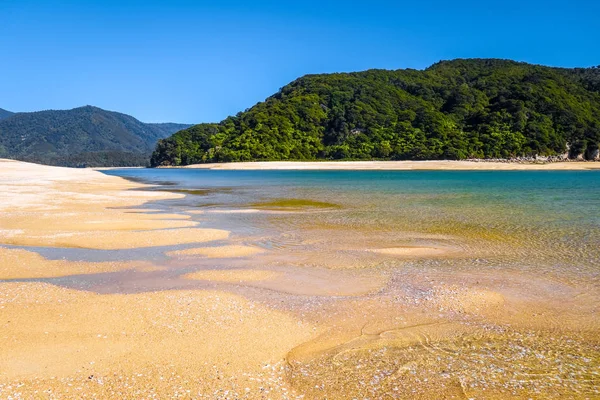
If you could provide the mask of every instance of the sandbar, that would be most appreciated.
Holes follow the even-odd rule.
[[[9,249],[0,247],[0,280],[19,279],[45,278],[84,274],[90,274],[106,272],[112,272],[129,269],[135,269],[147,271],[154,270],[158,268],[147,262],[90,262],[58,260],[48,260],[37,253],[21,249]]]
[[[165,253],[169,256],[174,257],[201,256],[212,258],[226,258],[245,257],[265,252],[260,248],[252,246],[234,245],[225,245],[227,246],[193,248],[189,249],[173,251]]]
[[[437,257],[454,255],[460,252],[458,249],[448,247],[434,246],[403,246],[399,247],[395,247],[375,249],[369,249],[368,251],[386,255],[404,257],[414,257],[418,258],[427,257]]]
[[[204,270],[191,273],[184,275],[183,278],[189,279],[214,281],[233,282],[251,282],[268,280],[280,276],[281,274],[274,271],[262,270],[237,269],[233,270]]]

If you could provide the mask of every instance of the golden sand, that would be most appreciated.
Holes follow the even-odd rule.
[[[200,291],[170,291],[138,294],[102,295],[60,288],[46,283],[0,282],[0,398],[154,398],[210,396],[214,398],[290,398],[290,391],[285,379],[284,358],[288,350],[314,336],[316,328],[291,316],[227,293]],[[226,239],[230,233],[224,230],[195,228],[186,215],[146,214],[152,210],[136,208],[151,200],[178,198],[183,194],[138,190],[143,186],[91,170],[50,167],[0,160],[0,243],[18,245],[122,249],[204,242]],[[21,279],[44,278],[125,270],[152,271],[161,267],[142,262],[79,262],[46,259],[30,250],[0,248],[0,279]],[[255,253],[257,249],[232,246],[224,249],[229,255]],[[261,272],[250,272],[256,278]]]
[[[39,392],[58,398],[77,398],[82,396],[106,398],[125,398],[177,397],[176,393],[187,398],[203,394],[218,398],[261,397],[285,398],[287,389],[283,376],[281,363],[289,349],[313,336],[313,327],[284,314],[253,303],[231,294],[203,291],[158,292],[132,295],[100,295],[64,289],[41,283],[0,283],[0,305],[2,313],[0,336],[4,345],[0,347],[0,398],[20,394],[24,398],[30,398]]]
[[[234,270],[204,270],[191,273],[182,276],[187,279],[216,281],[231,282],[249,282],[269,280],[280,276],[281,274],[274,271],[260,270],[245,270],[238,269]]]
[[[442,161],[330,161],[308,162],[285,161],[257,162],[216,163],[188,165],[184,168],[239,170],[571,170],[600,169],[600,162],[569,162],[547,163],[519,163],[485,162],[440,160]]]
[[[63,260],[48,260],[36,253],[20,249],[8,249],[0,247],[0,280],[7,279],[18,279],[41,278],[57,277],[82,274],[91,274],[105,272],[111,272],[129,269],[135,269],[147,271],[156,269],[156,267],[146,262],[71,262]]]
[[[167,256],[176,257],[203,256],[210,258],[228,258],[245,257],[265,252],[260,248],[251,246],[235,245],[226,245],[227,246],[193,248],[182,250],[167,252]]]
[[[163,213],[147,214],[148,211],[137,211],[133,212],[130,210],[122,210],[127,214],[131,213],[132,214],[142,214],[137,216],[139,218],[143,218],[143,220],[179,220],[190,219],[192,216],[185,214],[175,214]]]
[[[0,217],[3,230],[10,230],[25,229],[31,231],[75,231],[79,232],[88,231],[108,231],[164,229],[190,227],[196,226],[197,222],[184,220],[186,216],[171,218],[158,214],[130,214],[110,212],[100,213],[88,213],[84,212],[72,213],[62,213],[58,212],[46,213],[26,213],[22,212],[17,215],[8,215]]]
[[[397,247],[377,249],[370,249],[369,251],[381,254],[395,256],[415,258],[428,257],[437,257],[453,255],[460,253],[458,249],[446,247],[422,246],[403,246],[401,247]]]
[[[207,242],[217,240],[225,239],[230,235],[228,231],[213,229],[183,228],[179,229],[163,229],[139,231],[133,230],[72,232],[59,231],[48,234],[44,234],[34,231],[30,231],[11,233],[4,233],[4,237],[0,239],[5,244],[31,246],[66,247],[111,250],[118,249],[130,249],[148,247]]]
[[[34,164],[0,160],[0,185],[5,195],[0,199],[0,244],[32,246],[73,247],[96,249],[123,249],[170,245],[185,243],[198,243],[227,238],[229,233],[223,230],[191,228],[198,223],[184,220],[189,216],[177,216],[173,218],[169,215],[134,213],[130,211],[150,200],[179,198],[185,195],[155,191],[131,190],[143,188],[141,184],[135,184],[118,177],[108,176],[93,170],[42,166]]]

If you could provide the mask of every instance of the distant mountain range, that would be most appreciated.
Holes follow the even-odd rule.
[[[157,141],[191,125],[186,124],[168,123],[143,123],[131,116],[90,106],[86,106],[68,110],[52,110],[22,113],[12,113],[0,108],[0,158],[9,158],[52,165],[85,167],[112,166],[143,166],[148,164],[149,157]]]
[[[14,113],[11,112],[0,108],[0,120],[8,117],[14,114]]]
[[[600,67],[586,68],[556,68],[498,59],[458,59],[437,63],[424,70],[370,70],[361,72],[308,75],[293,81],[263,102],[218,123],[196,125],[159,141],[151,161],[151,165],[183,165],[196,163],[263,160],[366,159],[420,160],[433,159],[504,158],[538,155],[564,157],[566,153],[573,158],[599,159],[600,138]]]

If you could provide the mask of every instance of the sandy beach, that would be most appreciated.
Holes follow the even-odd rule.
[[[600,162],[563,162],[543,163],[488,162],[441,160],[443,161],[325,161],[313,162],[297,161],[245,162],[196,164],[186,166],[182,168],[233,170],[575,170],[600,169]]]
[[[135,190],[144,186],[92,170],[51,167],[5,160],[0,160],[0,185],[2,192],[0,203],[0,337],[4,345],[0,347],[0,398],[165,398],[210,396],[214,398],[289,398],[289,390],[283,379],[283,361],[288,350],[315,336],[316,328],[310,324],[229,293],[202,291],[173,291],[123,295],[100,295],[27,280],[132,270],[153,271],[161,266],[142,261],[88,262],[46,259],[34,251],[6,247],[6,245],[64,248],[113,249],[188,243],[197,243],[228,238],[228,231],[198,228],[183,214],[153,214],[138,207],[150,200],[184,197],[166,192]],[[208,274],[200,279],[225,279]],[[243,255],[253,254],[241,247]]]
[[[592,398],[598,394],[599,326],[596,317],[600,296],[594,279],[564,276],[511,266],[503,269],[502,261],[529,257],[519,241],[529,233],[511,236],[457,223],[450,234],[436,226],[430,232],[408,220],[404,228],[384,229],[374,220],[374,228],[357,224],[342,206],[322,202],[288,199],[199,209],[194,201],[166,207],[169,201],[182,201],[186,194],[161,190],[89,169],[71,169],[0,160],[0,341],[0,398],[200,398],[223,399],[312,399],[389,398]],[[440,162],[366,163],[248,163],[199,166],[203,168],[252,169],[326,168],[360,169],[488,169],[491,163]],[[600,163],[559,163],[544,165],[499,164],[497,169],[583,169],[600,167]],[[266,238],[267,227],[281,230]]]

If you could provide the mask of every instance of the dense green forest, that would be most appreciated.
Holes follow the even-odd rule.
[[[151,159],[151,165],[184,165],[196,163],[260,160],[371,159],[417,160],[432,159],[501,158],[538,155],[559,155],[569,151],[570,156],[596,157],[600,137],[600,68],[555,68],[497,59],[461,59],[439,62],[424,70],[370,70],[362,72],[310,75],[297,79],[263,102],[218,123],[199,124],[159,141]]]
[[[9,158],[32,162],[54,165],[80,167],[117,166],[147,166],[152,151],[158,140],[166,137],[191,125],[169,123],[159,124],[147,124],[139,121],[131,116],[90,106],[86,106],[69,110],[54,110],[26,113],[14,113],[0,120],[0,158]]]

